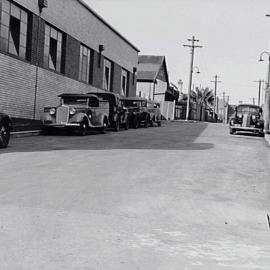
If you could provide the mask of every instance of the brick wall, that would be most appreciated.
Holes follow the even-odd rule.
[[[24,118],[32,118],[33,114],[34,95],[35,83],[35,66],[23,61],[18,60],[14,58],[0,53],[0,111],[6,113],[13,117]]]
[[[0,52],[0,110],[8,114],[12,117],[34,119],[34,108],[36,77],[36,65],[38,55],[38,66],[43,67],[45,31],[45,20],[54,25],[64,32],[64,37],[63,41],[64,45],[63,55],[64,63],[63,69],[65,76],[42,68],[38,68],[38,77],[36,107],[36,114],[35,118],[39,119],[40,114],[45,106],[57,105],[59,101],[57,97],[60,93],[67,92],[84,93],[102,88],[103,80],[104,56],[113,61],[112,90],[120,94],[121,88],[121,71],[122,67],[130,72],[129,81],[129,96],[136,96],[136,83],[133,85],[133,76],[132,72],[133,68],[137,66],[138,52],[87,10],[77,0],[49,0],[49,9],[44,9],[43,18],[39,18],[37,14],[37,5],[38,1],[18,0],[14,0],[34,13],[29,15],[29,26],[28,37],[30,41],[30,45],[27,51],[27,61],[20,60],[15,57],[4,54]],[[79,69],[80,42],[81,42],[93,49],[92,58],[93,62],[91,68],[93,70],[92,85],[90,85],[77,81]],[[98,44],[106,45],[100,59],[98,51]]]
[[[1,112],[8,113],[11,117],[33,119],[34,104],[36,68],[34,65],[0,53],[0,108]],[[40,119],[40,114],[46,106],[53,106],[58,105],[59,101],[58,95],[64,92],[75,93],[86,93],[90,91],[98,91],[98,89],[88,84],[82,83],[52,71],[40,68],[38,70],[37,100],[36,113],[36,119]]]
[[[86,93],[92,91],[98,91],[98,89],[92,86],[67,77],[65,77],[52,71],[49,71],[45,69],[39,69],[38,85],[37,98],[37,118],[39,118],[41,112],[43,112],[44,107],[49,106],[55,106],[59,104],[59,100],[58,95],[62,93]]]

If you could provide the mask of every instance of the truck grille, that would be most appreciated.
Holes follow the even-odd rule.
[[[251,117],[250,114],[244,114],[243,119],[242,126],[245,127],[250,127],[251,122],[250,124]]]
[[[66,124],[68,121],[69,112],[69,108],[66,106],[62,106],[58,108],[57,107],[56,118],[56,123],[59,124]]]

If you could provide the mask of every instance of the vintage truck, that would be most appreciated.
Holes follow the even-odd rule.
[[[121,127],[125,128],[126,130],[129,129],[129,114],[128,110],[124,107],[123,103],[119,94],[101,90],[97,92],[91,92],[87,94],[93,94],[104,100],[105,100],[109,102],[109,121],[110,127],[114,128],[115,131],[119,131]]]
[[[109,105],[108,101],[103,100],[92,94],[80,94],[64,93],[59,95],[60,99],[60,105],[56,107],[45,107],[41,119],[43,126],[43,131],[46,135],[53,129],[65,129],[73,131],[81,135],[86,135],[89,130],[93,129],[98,130],[102,133],[105,133],[107,128],[109,124]]]
[[[123,97],[120,99],[122,99],[124,106],[128,109],[129,115],[130,123],[133,128],[137,128],[141,126],[143,126],[147,128],[151,125],[152,127],[156,122],[158,126],[161,126],[161,115],[159,107],[155,102],[147,100],[147,99],[140,97]]]

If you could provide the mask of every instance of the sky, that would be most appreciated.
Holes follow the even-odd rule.
[[[270,0],[83,0],[95,11],[140,50],[140,54],[159,55],[164,55],[166,59],[170,82],[177,84],[180,79],[184,82],[183,87],[183,92],[187,92],[189,79],[190,59],[190,49],[182,45],[190,43],[186,40],[194,37],[200,41],[196,44],[204,47],[195,49],[194,65],[199,68],[201,74],[194,73],[193,80],[194,85],[198,86],[214,88],[214,76],[218,74],[220,82],[217,89],[217,95],[221,97],[224,91],[229,98],[231,104],[236,104],[240,101],[252,103],[254,97],[257,104],[258,90],[259,86],[257,80],[266,80],[268,71],[268,55],[263,55],[264,62],[258,62],[261,52],[270,51],[270,18],[264,15],[270,13]]]

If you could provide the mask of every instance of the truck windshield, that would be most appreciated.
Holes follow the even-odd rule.
[[[85,98],[67,97],[69,98],[63,98],[62,100],[62,104],[69,105],[75,105],[73,104],[80,105],[87,105],[87,99]]]
[[[237,112],[246,113],[259,113],[260,109],[260,108],[253,107],[247,106],[240,106],[237,108]]]

